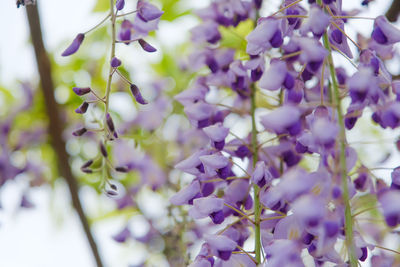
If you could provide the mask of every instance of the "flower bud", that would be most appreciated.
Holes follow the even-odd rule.
[[[84,169],[92,165],[93,164],[93,160],[90,160],[86,162],[81,166],[81,169]]]
[[[137,102],[143,105],[148,104],[148,103],[142,96],[138,88],[135,84],[131,84],[130,89]]]
[[[103,156],[103,157],[107,158],[108,157],[108,153],[103,143],[101,141],[100,144],[100,151]]]
[[[88,131],[87,130],[87,129],[83,127],[83,128],[77,130],[72,133],[74,136],[81,136]]]
[[[75,87],[72,89],[76,95],[81,96],[87,94],[91,92],[91,88],[87,87],[83,88],[77,87]]]
[[[111,133],[115,132],[115,128],[112,118],[108,112],[106,115],[106,122],[109,129]]]
[[[63,57],[68,56],[75,53],[79,48],[84,39],[85,35],[81,33],[79,34],[78,34],[70,45],[62,54]]]
[[[139,39],[138,41],[140,45],[143,49],[144,50],[147,52],[151,52],[149,53],[157,51],[156,48],[155,48],[148,43],[144,40],[143,39]]]
[[[118,10],[122,10],[124,8],[125,2],[124,0],[117,0],[116,5],[116,9]]]
[[[114,68],[116,68],[120,66],[121,65],[121,61],[117,58],[115,57],[113,57],[111,61],[111,66]]]
[[[89,106],[89,104],[85,101],[74,111],[79,114],[83,114],[86,113],[87,110]]]
[[[125,173],[128,172],[128,168],[124,166],[117,166],[119,167],[115,167],[115,169],[118,173],[119,172]]]

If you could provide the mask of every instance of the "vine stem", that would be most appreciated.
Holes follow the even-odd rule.
[[[54,97],[54,83],[52,77],[52,68],[43,40],[39,13],[37,5],[27,5],[26,10],[30,31],[31,38],[36,58],[36,63],[39,74],[42,92],[49,121],[48,124],[48,131],[51,142],[53,146],[56,159],[55,159],[59,173],[66,181],[71,197],[72,204],[77,213],[85,235],[89,244],[97,267],[102,267],[104,266],[94,237],[79,196],[79,185],[77,179],[73,174],[69,162],[69,156],[65,148],[65,142],[62,137],[64,128],[64,122],[61,118],[60,111],[60,107],[57,103]]]
[[[111,31],[112,39],[110,57],[110,61],[108,62],[109,66],[109,71],[104,100],[105,105],[104,122],[104,126],[105,128],[107,124],[106,120],[107,116],[106,116],[109,110],[109,104],[110,100],[109,100],[111,89],[112,78],[114,73],[114,69],[111,65],[111,61],[115,56],[116,33],[115,22],[116,18],[116,14],[114,12],[114,0],[110,0],[110,11]],[[102,163],[102,169],[103,181],[107,180],[108,178],[109,171],[108,166],[106,160],[106,158],[103,158]],[[107,131],[104,131],[104,144],[106,145],[108,139],[107,136]]]
[[[340,173],[342,185],[343,197],[342,197],[345,207],[345,228],[346,244],[350,265],[352,267],[358,267],[358,261],[355,252],[353,241],[353,218],[351,212],[349,193],[347,178],[346,155],[346,136],[340,96],[339,88],[336,76],[336,73],[333,61],[332,52],[329,41],[327,32],[325,32],[323,36],[323,43],[328,52],[328,56],[327,62],[329,66],[330,74],[332,83],[331,90],[333,90],[332,95],[332,100],[333,104],[336,108],[338,123],[340,131],[339,132],[339,145],[340,155],[339,159],[340,165]],[[322,6],[321,0],[318,0],[318,3]]]
[[[254,195],[254,211],[255,219],[254,217],[255,227],[255,259],[258,264],[261,262],[261,243],[260,222],[261,208],[260,204],[259,195],[260,188],[255,184],[253,185]],[[254,84],[252,84],[251,89],[251,111],[252,129],[251,142],[252,146],[253,168],[254,169],[256,164],[258,160],[258,153],[257,134],[256,123],[255,119],[256,101],[256,89]]]

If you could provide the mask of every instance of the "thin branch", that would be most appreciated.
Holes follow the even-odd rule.
[[[41,87],[43,94],[49,122],[48,129],[52,144],[54,148],[57,159],[58,170],[62,177],[63,176],[67,183],[71,196],[73,205],[78,214],[81,223],[98,267],[102,267],[103,265],[97,247],[96,243],[92,234],[78,194],[79,189],[78,184],[72,172],[68,162],[69,158],[65,148],[65,143],[62,137],[64,123],[60,117],[59,111],[59,107],[54,97],[54,86],[52,78],[52,73],[50,61],[45,49],[43,41],[39,15],[37,5],[28,5],[26,9],[33,47],[35,52],[36,62],[40,77]]]

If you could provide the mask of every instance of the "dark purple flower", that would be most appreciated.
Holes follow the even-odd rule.
[[[279,20],[272,18],[263,18],[259,20],[258,24],[254,30],[246,37],[247,45],[246,52],[251,55],[257,55],[265,51],[273,46],[272,41],[276,47],[280,42],[279,35],[280,31],[279,26]]]
[[[106,115],[106,122],[107,126],[111,133],[112,133],[116,130],[115,129],[114,123],[110,114],[108,112]]]
[[[77,130],[72,133],[74,136],[80,136],[87,132],[87,129],[83,127],[84,128],[81,128]]]
[[[121,65],[121,61],[117,58],[115,57],[113,57],[111,61],[111,66],[114,68],[116,68],[120,66]]]
[[[88,109],[89,105],[85,100],[76,110],[75,108],[75,112],[79,114],[83,114],[86,113],[87,109]]]
[[[75,53],[79,48],[84,39],[85,35],[81,33],[79,34],[78,34],[70,45],[62,54],[63,57],[68,56]]]
[[[100,142],[99,144],[101,155],[102,153],[103,157],[107,158],[108,157],[108,153],[106,148],[103,142]]]
[[[131,92],[135,98],[136,101],[141,104],[144,105],[148,104],[148,102],[143,98],[139,89],[135,84],[131,84],[130,88]]]
[[[131,35],[133,27],[132,23],[128,20],[125,19],[121,24],[121,27],[119,32],[119,36],[120,40],[124,41],[128,41],[131,40]],[[126,44],[126,45],[130,45],[129,44],[128,42],[124,44]]]
[[[145,51],[150,53],[155,52],[158,50],[149,44],[149,43],[142,39],[139,39],[138,41],[140,45]]]
[[[213,223],[217,224],[221,224],[224,220],[224,216],[222,212],[222,210],[224,206],[224,200],[213,196],[211,196],[207,197],[197,198],[193,200],[193,206],[189,211],[189,215],[195,219],[199,219],[209,217],[212,219]]]
[[[267,168],[266,167],[264,162],[263,161],[259,161],[256,165],[254,170],[251,176],[251,181],[256,184],[260,187],[262,187],[267,184],[269,185],[273,178],[271,174]]]
[[[73,87],[73,89],[71,90],[75,91],[73,92],[79,96],[81,96],[87,94],[91,92],[91,88],[87,87],[83,88],[77,87]]]
[[[219,150],[222,150],[225,144],[225,141],[224,141],[226,137],[229,133],[229,128],[223,127],[221,122],[216,124],[203,128],[203,130],[213,143],[214,147]]]

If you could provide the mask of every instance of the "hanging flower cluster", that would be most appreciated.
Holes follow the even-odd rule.
[[[115,74],[123,81],[127,84],[127,88],[135,99],[137,103],[144,105],[149,104],[142,95],[139,87],[122,74],[119,69],[122,63],[120,59],[116,56],[116,46],[119,44],[129,44],[136,42],[147,52],[154,52],[157,50],[143,39],[151,32],[157,29],[159,20],[163,12],[154,5],[142,0],[137,2],[137,9],[133,11],[122,13],[125,6],[125,0],[118,0],[117,2],[111,1],[110,10],[109,14],[98,24],[87,32],[78,34],[70,45],[65,50],[61,56],[69,56],[77,52],[83,42],[86,35],[93,30],[102,25],[105,21],[109,19],[111,24],[111,48],[109,64],[109,73],[106,87],[104,91],[104,97],[99,97],[100,93],[90,87],[75,87],[71,90],[77,95],[86,98],[80,106],[74,111],[79,114],[85,114],[92,105],[97,105],[102,104],[104,107],[103,119],[95,119],[96,127],[89,128],[85,126],[76,130],[72,134],[75,136],[81,136],[89,132],[95,132],[99,133],[99,153],[96,158],[87,160],[80,168],[84,173],[102,172],[102,187],[109,196],[113,196],[117,195],[117,186],[110,181],[112,176],[111,172],[115,172],[126,173],[134,169],[139,171],[148,169],[136,165],[140,164],[151,165],[148,167],[157,170],[158,166],[148,157],[132,160],[133,156],[129,154],[129,159],[122,156],[116,158],[117,164],[123,164],[115,166],[109,156],[109,143],[119,138],[118,130],[116,127],[109,107],[112,88],[112,81]],[[158,186],[156,183],[162,183],[163,175],[158,175],[158,182],[147,180],[155,190]],[[127,146],[126,140],[119,140],[114,150],[118,152],[118,146]],[[101,168],[93,168],[91,167],[101,160]],[[134,14],[133,21],[125,18],[126,16]],[[121,24],[117,23],[117,19],[123,18]],[[143,180],[146,181],[146,175],[142,175]],[[118,153],[122,154],[126,155],[128,153]],[[128,193],[127,197],[131,197]]]
[[[347,21],[357,18],[342,9],[342,1],[309,1],[306,5],[300,0],[285,0],[278,11],[266,17],[259,17],[262,1],[218,0],[196,13],[204,21],[192,30],[192,40],[198,49],[190,56],[191,68],[208,74],[196,77],[189,88],[175,97],[183,106],[186,115],[198,137],[209,142],[207,146],[193,148],[193,152],[174,167],[190,176],[192,180],[170,199],[171,204],[188,206],[188,215],[199,224],[192,229],[204,243],[190,266],[303,266],[314,263],[316,267],[328,262],[337,266],[357,266],[357,262],[366,260],[369,253],[373,252],[371,259],[375,266],[395,266],[394,254],[382,253],[384,237],[390,235],[400,222],[398,169],[393,170],[391,186],[378,178],[358,159],[356,151],[346,142],[346,133],[354,128],[365,110],[372,111],[372,122],[384,128],[397,128],[400,123],[400,84],[393,79],[382,60],[389,59],[394,44],[400,41],[400,31],[388,22],[384,15],[375,18],[370,40],[360,45],[346,33]],[[225,46],[223,33],[232,32],[251,19],[257,22],[253,30],[245,37],[246,44],[245,51]],[[350,62],[353,69],[335,66],[332,54],[338,54]],[[383,218],[384,223],[363,223],[362,216]],[[316,168],[307,167],[306,161],[311,158],[318,161]],[[368,197],[369,205],[360,207],[359,203]],[[254,246],[248,242],[255,239]]]

